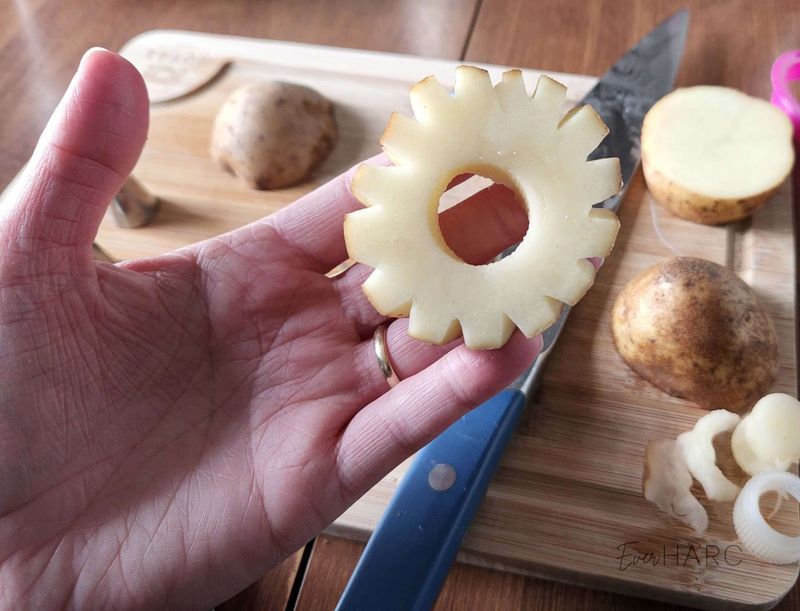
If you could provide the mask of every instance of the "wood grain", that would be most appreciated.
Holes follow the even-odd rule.
[[[689,554],[736,545],[729,514],[714,508],[708,536],[696,537],[688,529],[668,519],[641,497],[642,458],[646,441],[690,429],[703,411],[645,384],[626,367],[614,350],[608,330],[611,303],[623,285],[642,269],[674,253],[701,256],[732,267],[757,290],[779,328],[781,372],[773,391],[796,392],[793,292],[785,292],[795,277],[788,183],[751,221],[724,227],[710,227],[679,220],[655,205],[638,174],[631,184],[621,212],[622,229],[614,251],[587,297],[577,306],[552,358],[538,397],[528,409],[462,547],[461,560],[530,575],[540,575],[679,602],[713,606],[721,601],[754,605],[771,604],[794,584],[798,567],[770,567],[743,553],[737,565],[702,562],[687,566]],[[166,72],[160,65],[180,64],[186,72],[227,57],[231,63],[223,74],[185,97],[153,106],[149,140],[135,174],[150,191],[162,198],[162,210],[153,225],[137,230],[119,229],[107,218],[101,227],[97,242],[114,257],[127,258],[159,254],[242,225],[270,213],[376,150],[376,143],[391,110],[409,113],[407,87],[428,73],[451,83],[455,63],[177,32],[160,32],[137,37],[122,50],[149,79]],[[228,92],[246,80],[272,78],[289,72],[297,82],[315,87],[336,104],[342,137],[334,153],[310,182],[287,190],[256,192],[215,166],[208,156],[210,127],[214,116]],[[405,468],[401,466],[340,517],[328,532],[365,539],[374,527]],[[621,569],[619,547],[627,542],[630,553],[645,554],[663,546],[681,546],[687,557],[657,568],[642,564]],[[593,84],[592,78],[561,75],[573,103]],[[777,522],[790,533],[798,530],[796,506],[785,505]],[[533,88],[535,74],[527,73],[528,89]]]
[[[292,589],[298,576],[298,571],[303,553],[301,549],[269,572],[263,577],[231,599],[214,608],[219,611],[284,611]]]
[[[534,67],[540,69],[600,76],[626,50],[664,18],[683,8],[690,9],[690,29],[683,61],[678,77],[678,86],[701,84],[717,84],[739,88],[750,94],[768,97],[770,92],[769,76],[770,66],[779,53],[797,47],[800,34],[800,4],[794,0],[598,0],[591,2],[552,0],[484,0],[466,52],[466,60]]]
[[[147,30],[176,28],[367,49],[410,53],[434,57],[457,58],[461,55],[478,0],[390,0],[379,2],[368,0],[312,0],[297,2],[291,0],[219,2],[215,0],[183,0],[92,3],[79,0],[13,0],[0,3],[0,135],[3,141],[3,154],[0,158],[0,189],[5,187],[28,158],[45,123],[64,91],[82,55],[91,46],[102,46],[116,50],[135,35]]]
[[[458,563],[451,571],[434,608],[435,611],[463,611],[467,610],[494,611],[556,611],[561,609],[595,611],[619,611],[633,609],[637,611],[668,611],[676,606],[531,577]],[[313,611],[334,608],[363,549],[363,544],[322,535],[317,541],[309,570],[296,607],[298,611]]]

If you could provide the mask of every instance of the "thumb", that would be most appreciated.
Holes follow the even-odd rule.
[[[148,127],[148,96],[142,77],[130,63],[116,54],[103,49],[91,49],[84,56],[77,72],[47,125],[17,186],[0,208],[0,224],[3,241],[17,253],[32,261],[47,257],[91,261],[91,246],[107,206],[132,170],[142,150]]]

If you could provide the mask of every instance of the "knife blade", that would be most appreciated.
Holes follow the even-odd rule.
[[[464,535],[481,501],[522,412],[541,379],[545,364],[566,322],[570,309],[565,304],[558,319],[543,335],[543,349],[530,367],[510,387],[465,415],[417,454],[369,541],[337,605],[338,611],[371,610],[419,610],[432,608],[457,553]],[[688,25],[688,11],[683,10],[664,21],[627,52],[597,83],[580,103],[593,105],[610,129],[610,133],[590,158],[619,157],[624,185],[628,185],[640,161],[640,133],[644,115],[654,102],[671,90],[683,51]],[[619,207],[625,191],[597,205],[614,211]]]

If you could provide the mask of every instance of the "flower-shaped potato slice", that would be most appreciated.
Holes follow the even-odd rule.
[[[586,160],[609,130],[591,106],[579,107],[560,119],[567,89],[549,77],[541,76],[532,97],[527,95],[520,71],[508,70],[494,87],[486,70],[463,65],[456,70],[455,90],[452,95],[432,76],[414,85],[410,94],[415,120],[394,113],[380,142],[395,166],[361,165],[354,178],[351,191],[367,207],[346,216],[344,230],[349,257],[375,269],[362,288],[377,311],[388,316],[410,316],[409,335],[433,343],[445,343],[463,334],[467,347],[475,349],[497,348],[506,342],[516,326],[529,338],[543,331],[557,319],[563,303],[574,305],[594,282],[595,268],[586,258],[607,256],[612,247],[620,224],[611,211],[591,207],[618,192],[622,185],[618,159]],[[529,215],[529,229],[517,249],[509,256],[487,265],[469,265],[452,252],[442,236],[437,219],[439,198],[455,175],[477,173],[512,188],[521,196]]]

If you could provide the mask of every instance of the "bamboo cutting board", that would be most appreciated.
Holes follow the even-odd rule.
[[[462,548],[462,561],[697,606],[770,607],[793,586],[798,566],[767,566],[738,547],[728,507],[709,505],[710,529],[704,537],[695,536],[685,527],[662,514],[641,496],[642,458],[647,440],[673,436],[690,428],[704,412],[686,402],[670,397],[634,376],[614,351],[608,327],[611,301],[632,275],[672,254],[699,256],[730,266],[757,291],[776,323],[780,345],[780,373],[772,390],[796,394],[794,243],[789,188],[786,184],[769,204],[748,221],[724,227],[698,226],[675,218],[654,205],[638,172],[621,207],[622,229],[614,252],[600,272],[595,286],[575,309],[550,362],[541,390],[528,408]],[[272,212],[378,150],[378,140],[391,111],[409,112],[407,88],[429,73],[450,84],[455,62],[191,33],[149,32],[130,41],[122,51],[144,73],[153,101],[149,140],[134,175],[164,201],[154,225],[135,230],[117,228],[106,218],[97,242],[116,259],[155,255],[240,226]],[[238,85],[254,79],[286,79],[314,87],[335,102],[340,135],[335,151],[308,183],[296,188],[267,192],[252,191],[214,165],[207,154],[213,117],[227,94]],[[401,465],[330,527],[331,532],[366,540],[405,469]],[[784,503],[774,523],[788,534],[799,534],[797,504]],[[581,76],[553,74],[568,86],[571,102],[580,99],[596,79]],[[529,90],[539,73],[525,71]],[[502,69],[491,67],[495,80]]]

